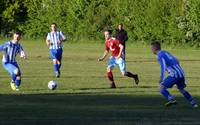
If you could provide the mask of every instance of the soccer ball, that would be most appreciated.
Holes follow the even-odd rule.
[[[57,82],[53,80],[52,80],[48,82],[48,88],[51,90],[55,90],[57,87]]]

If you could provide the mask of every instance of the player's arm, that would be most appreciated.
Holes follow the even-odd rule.
[[[7,46],[9,46],[9,43],[7,42],[1,45],[0,46],[0,51],[4,51]]]
[[[21,45],[20,46],[19,53],[21,58],[27,59],[27,57]]]
[[[119,44],[120,49],[119,53],[120,54],[116,57],[119,58],[121,57],[124,46],[121,44]]]
[[[158,60],[160,64],[160,79],[159,83],[162,83],[164,80],[165,76],[166,66],[164,58],[161,58]]]
[[[67,39],[63,32],[60,31],[61,39],[62,37],[62,42],[65,42]]]
[[[48,48],[50,47],[50,40],[46,39],[46,43]]]
[[[105,59],[109,52],[108,50],[105,50],[103,56],[98,59],[98,61],[103,61]]]
[[[47,47],[50,48],[50,33],[48,33],[46,40]]]

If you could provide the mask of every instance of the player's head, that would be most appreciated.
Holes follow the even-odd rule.
[[[52,23],[51,26],[51,31],[54,31],[54,33],[57,29],[57,24],[56,23]]]
[[[18,43],[21,38],[21,33],[18,31],[16,31],[13,36],[13,42],[17,43],[17,41]]]
[[[161,50],[161,46],[160,41],[156,40],[152,42],[151,45],[151,49],[154,54],[158,54],[156,53],[158,52]]]
[[[123,24],[121,22],[118,26],[118,30],[122,30],[123,28]]]
[[[112,34],[112,30],[105,30],[104,33],[105,39],[107,40],[111,38]]]

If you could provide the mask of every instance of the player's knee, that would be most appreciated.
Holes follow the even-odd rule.
[[[111,72],[113,70],[109,67],[107,67],[107,72]]]
[[[15,75],[18,75],[19,73],[19,69],[15,69],[14,72]]]
[[[57,60],[55,58],[53,61],[54,64],[57,64]]]
[[[53,61],[54,64],[61,64],[61,62],[59,60],[55,59]]]
[[[61,65],[60,64],[62,63],[58,60],[57,59],[57,64]]]
[[[16,78],[17,80],[21,80],[21,76],[17,76]]]
[[[121,72],[122,76],[127,76],[127,72]]]

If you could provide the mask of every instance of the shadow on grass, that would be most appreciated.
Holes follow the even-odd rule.
[[[108,95],[86,94],[51,94],[24,94],[10,95],[0,94],[1,101],[0,110],[0,125],[117,125],[172,125],[200,125],[200,110],[191,108],[187,103],[183,97],[177,97],[178,104],[172,107],[166,108],[163,106],[164,100],[162,97],[153,96],[149,96],[119,95]],[[200,97],[196,97],[197,101],[200,102]]]

